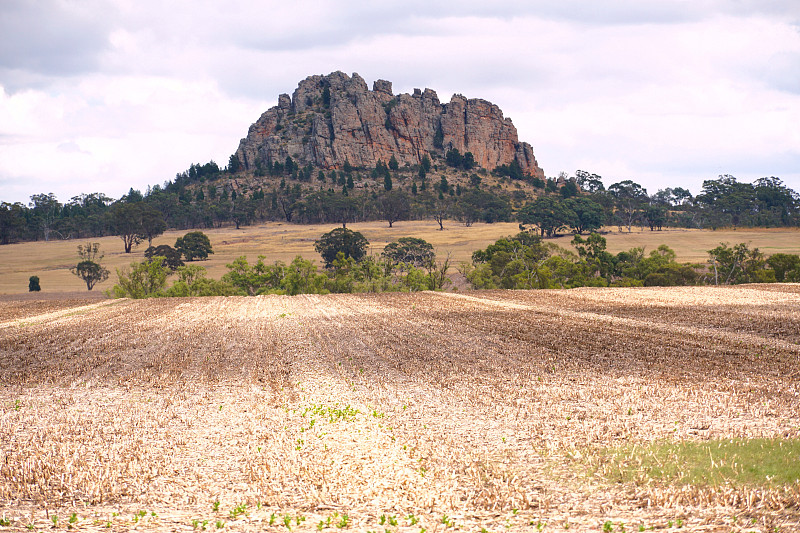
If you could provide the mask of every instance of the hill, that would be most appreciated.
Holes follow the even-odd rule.
[[[517,166],[523,175],[544,179],[544,173],[537,163],[530,144],[519,142],[515,126],[496,105],[481,99],[468,99],[461,95],[454,95],[449,103],[441,104],[435,91],[415,89],[413,94],[393,95],[391,81],[375,80],[372,91],[356,72],[350,77],[339,71],[325,76],[311,76],[300,82],[290,99],[288,94],[280,95],[278,105],[268,110],[250,127],[247,137],[241,141],[235,156],[242,168],[253,171],[284,163],[288,157],[300,164],[322,169],[373,168],[380,162],[388,164],[393,158],[400,166],[421,165],[426,155],[430,160],[444,159],[449,151],[456,150],[461,154],[470,154],[475,166],[490,170],[507,165]]]

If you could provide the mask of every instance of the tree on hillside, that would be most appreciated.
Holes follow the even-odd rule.
[[[86,284],[90,292],[96,284],[108,279],[109,272],[106,268],[102,267],[99,263],[103,256],[99,250],[100,244],[95,242],[84,245],[78,245],[78,254],[81,260],[76,266],[69,269],[73,274],[81,278]]]
[[[602,177],[598,175],[589,173],[588,171],[578,170],[575,173],[575,179],[578,186],[585,192],[591,194],[604,191],[606,190],[602,182]]]

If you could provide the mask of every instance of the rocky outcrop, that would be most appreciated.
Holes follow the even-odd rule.
[[[413,94],[393,95],[391,81],[376,80],[371,91],[360,76],[354,73],[351,77],[339,71],[324,76],[311,76],[301,81],[291,97],[285,94],[280,95],[278,105],[268,110],[250,127],[247,137],[242,139],[236,154],[243,168],[250,170],[265,168],[275,162],[284,162],[288,156],[301,165],[309,164],[316,168],[339,169],[347,162],[354,167],[373,168],[378,161],[388,162],[393,155],[400,164],[417,165],[426,154],[432,159],[444,156],[449,148],[472,153],[477,164],[489,170],[516,161],[526,175],[543,178],[543,171],[539,168],[530,145],[518,141],[516,128],[497,106],[481,99],[470,99],[455,94],[449,103],[441,104],[435,91],[414,89]]]

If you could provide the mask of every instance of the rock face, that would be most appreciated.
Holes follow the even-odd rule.
[[[444,156],[448,149],[457,149],[462,153],[471,152],[477,164],[489,170],[516,161],[525,175],[544,178],[543,170],[539,168],[530,145],[518,141],[516,128],[497,106],[480,99],[469,99],[455,94],[449,103],[441,104],[435,91],[415,89],[413,94],[393,95],[390,81],[376,80],[371,91],[365,81],[356,73],[350,77],[340,71],[324,76],[311,76],[301,81],[291,97],[286,94],[280,95],[278,105],[265,112],[249,129],[247,137],[242,139],[236,154],[242,166],[248,170],[264,168],[276,162],[284,162],[289,155],[296,163],[326,169],[341,169],[346,162],[355,167],[372,168],[379,161],[388,162],[393,155],[400,164],[417,165],[427,154],[431,159]]]

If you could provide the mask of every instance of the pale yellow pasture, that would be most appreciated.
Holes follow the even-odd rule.
[[[336,225],[305,225],[272,222],[240,228],[203,229],[211,241],[215,253],[208,260],[197,263],[208,268],[210,277],[219,278],[228,270],[224,266],[242,254],[252,262],[260,255],[266,256],[268,262],[279,260],[288,262],[298,255],[320,262],[320,258],[314,249],[314,242],[322,234],[333,229]],[[706,262],[708,250],[724,242],[732,244],[746,242],[768,254],[780,252],[800,254],[800,233],[797,229],[703,230],[670,229],[662,231],[637,230],[620,233],[614,228],[606,228],[604,235],[608,242],[608,250],[614,253],[643,245],[648,252],[665,243],[675,250],[679,261]],[[42,290],[48,292],[85,291],[85,284],[68,270],[78,262],[77,245],[86,242],[82,240],[17,243],[0,247],[0,294],[15,294],[27,291],[30,275],[39,275]],[[433,244],[440,259],[450,254],[454,266],[469,259],[475,250],[483,248],[502,237],[519,232],[518,223],[477,224],[467,227],[455,221],[446,221],[442,232],[434,221],[414,221],[398,222],[390,229],[387,223],[379,221],[347,225],[352,229],[362,232],[370,242],[370,253],[379,254],[387,243],[405,236],[422,238]],[[121,240],[117,236],[89,239],[101,243],[101,250],[105,255],[102,264],[111,270],[110,280],[97,286],[94,291],[102,291],[111,287],[116,279],[115,269],[143,260],[146,243],[135,248],[131,254],[124,254]],[[176,239],[187,232],[172,230],[155,239],[153,245],[166,244],[174,246]],[[570,250],[571,234],[548,240]]]

